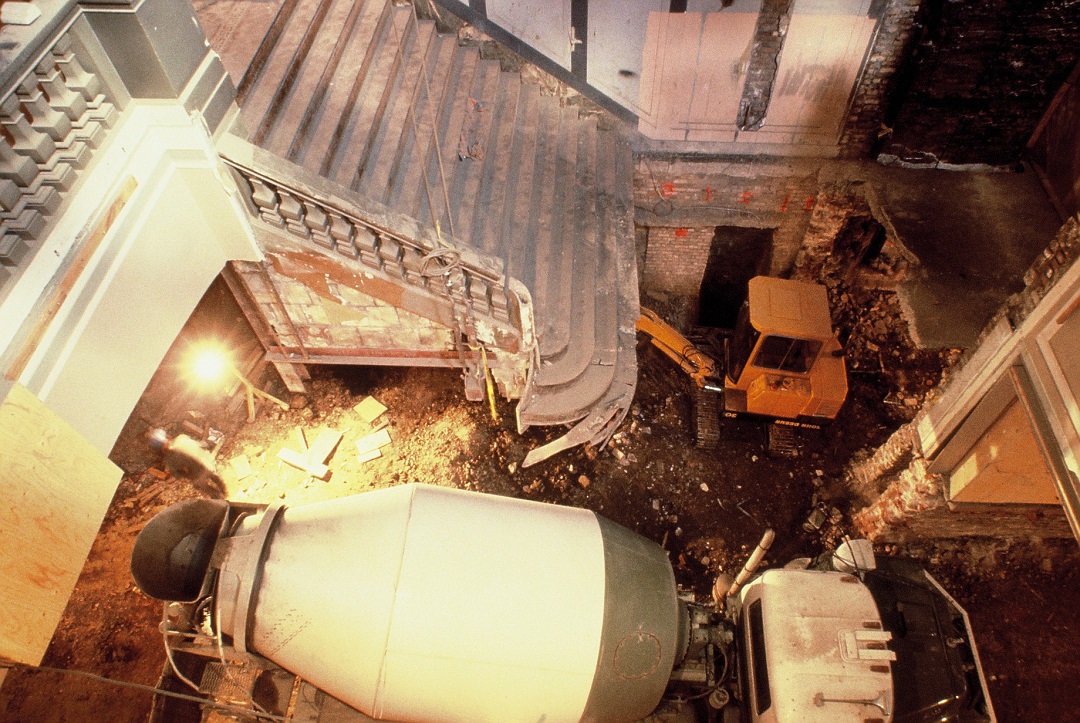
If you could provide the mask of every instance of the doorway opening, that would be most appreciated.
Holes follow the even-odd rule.
[[[774,229],[728,226],[717,226],[711,242],[710,249],[700,288],[698,304],[698,326],[731,329],[735,327],[739,309],[747,294],[749,280],[755,276],[768,273],[771,262]]]

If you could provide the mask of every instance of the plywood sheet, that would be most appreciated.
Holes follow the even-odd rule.
[[[121,470],[20,384],[3,383],[0,387],[0,507],[0,631],[0,657],[32,665],[39,664],[65,608],[122,474]]]
[[[726,13],[705,14],[700,45],[700,57],[707,60],[698,64],[695,87],[689,110],[687,141],[729,141],[734,139],[737,128],[736,122],[758,19],[758,13]]]
[[[837,142],[852,92],[869,45],[873,37],[877,21],[872,18],[847,15],[794,14],[791,19],[778,67],[777,77],[762,128],[758,131],[739,133],[739,142],[833,145]]]
[[[643,54],[640,102],[639,130],[645,135],[656,140],[705,141],[730,142],[736,138],[736,119],[745,81],[745,69],[750,55],[758,14],[729,12],[718,13],[650,13]]]
[[[950,498],[952,502],[1018,504],[1060,504],[1053,478],[1040,449],[1030,422],[1021,404],[1015,400],[976,443],[950,475]]]

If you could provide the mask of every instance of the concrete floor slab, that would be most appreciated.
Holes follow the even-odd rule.
[[[979,173],[936,170],[883,169],[879,182],[881,203],[906,248],[918,257],[921,265],[899,289],[901,301],[908,316],[914,341],[921,347],[970,347],[991,317],[1010,295],[1023,289],[1022,275],[1055,234],[1061,224],[1034,173]]]

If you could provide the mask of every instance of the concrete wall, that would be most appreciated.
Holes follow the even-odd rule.
[[[143,389],[200,298],[228,259],[259,257],[229,176],[223,172],[204,125],[179,106],[141,105],[136,102],[110,136],[110,143],[67,199],[68,208],[0,310],[0,362],[29,389],[102,452],[108,453]],[[88,238],[97,244],[88,255],[82,253]]]

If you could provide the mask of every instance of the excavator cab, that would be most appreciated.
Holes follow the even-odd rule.
[[[760,276],[750,280],[748,297],[741,308],[736,327],[726,346],[723,410],[725,416],[758,415],[791,424],[815,426],[822,421],[835,418],[847,395],[846,370],[841,347],[833,332],[826,288],[818,284]]]

